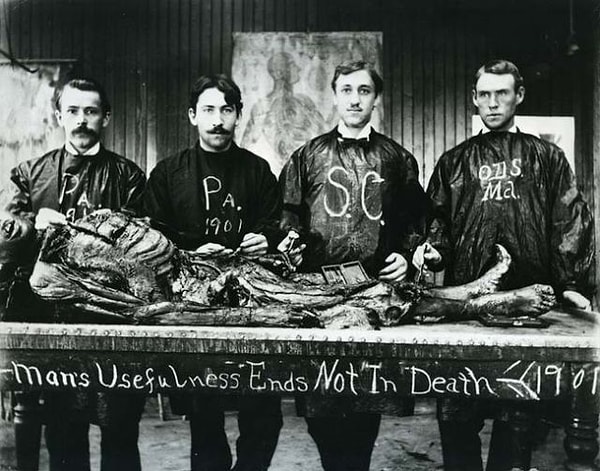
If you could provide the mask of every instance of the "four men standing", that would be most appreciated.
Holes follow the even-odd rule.
[[[279,187],[266,161],[233,143],[233,135],[243,107],[238,86],[224,75],[201,76],[191,90],[188,117],[199,133],[196,145],[158,163],[149,178],[142,209],[178,247],[210,255],[238,252],[253,257],[275,250],[286,230],[298,233],[307,247],[297,260],[302,271],[318,271],[321,265],[360,261],[369,275],[390,283],[405,279],[413,267],[445,268],[446,284],[463,284],[480,276],[492,264],[494,244],[503,244],[513,256],[513,269],[508,273],[506,288],[516,288],[533,283],[549,283],[566,302],[584,309],[590,304],[581,293],[593,255],[591,215],[576,186],[574,176],[560,149],[514,127],[514,113],[524,97],[523,80],[513,63],[498,60],[480,68],[475,79],[472,99],[489,132],[474,137],[441,156],[425,194],[419,183],[416,160],[406,149],[371,128],[369,119],[383,88],[383,80],[369,64],[361,61],[338,65],[331,84],[340,121],[333,130],[308,142],[293,153],[282,172]],[[40,229],[49,224],[63,224],[98,207],[139,211],[145,177],[134,164],[105,150],[99,143],[101,129],[108,124],[110,109],[103,90],[92,80],[73,80],[65,86],[57,101],[57,118],[65,130],[65,147],[15,168],[11,178],[17,190],[8,209],[26,217]],[[230,471],[232,460],[224,429],[224,409],[238,407],[240,434],[234,471],[258,471],[268,469],[282,424],[279,397],[236,397],[231,400],[199,394],[172,399],[190,419],[193,470]],[[406,413],[406,402],[327,399],[311,396],[298,400],[326,471],[368,470],[382,412]],[[479,431],[487,406],[471,401],[440,401],[438,413],[446,470],[481,470]],[[57,394],[61,421],[48,423],[47,438],[53,470],[88,469],[87,426],[91,418],[65,412],[66,396]],[[134,400],[116,415],[109,414],[103,436],[103,469],[139,469],[137,426],[144,402]],[[494,430],[500,441],[493,443],[488,470],[529,469],[531,448],[527,437],[512,429],[510,415],[516,409],[507,407],[507,419]],[[111,395],[111,400],[121,408],[120,395]],[[278,248],[290,249],[289,237]]]

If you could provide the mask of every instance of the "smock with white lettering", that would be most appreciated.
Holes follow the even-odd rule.
[[[512,256],[512,264],[502,289],[518,288],[535,283],[551,284],[559,293],[568,288],[584,290],[593,258],[593,230],[591,213],[577,186],[574,174],[563,152],[558,146],[525,133],[491,132],[475,136],[442,155],[434,171],[428,187],[428,192],[433,204],[428,236],[430,241],[442,254],[445,264],[445,280],[448,285],[462,284],[478,278],[495,262],[494,244],[502,244]]]
[[[307,245],[302,269],[306,271],[318,271],[323,264],[341,263],[359,260],[369,274],[374,275],[385,265],[384,259],[395,251],[410,261],[410,254],[423,235],[425,224],[426,196],[418,180],[418,168],[415,158],[404,148],[392,140],[372,130],[368,139],[343,139],[336,128],[330,132],[313,139],[292,154],[280,177],[284,206],[281,226],[285,229],[293,228],[299,231]]]

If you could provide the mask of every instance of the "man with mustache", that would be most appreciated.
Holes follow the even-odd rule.
[[[179,248],[207,254],[227,254],[235,251],[249,257],[262,255],[275,248],[279,232],[277,225],[281,209],[281,200],[276,181],[266,161],[254,154],[237,146],[233,139],[235,130],[241,115],[242,105],[240,88],[228,77],[221,74],[202,76],[195,82],[190,93],[188,113],[189,120],[199,134],[195,145],[159,162],[150,175],[145,196],[145,212],[156,221],[160,228]],[[261,396],[222,396],[203,393],[172,398],[175,412],[188,414],[191,431],[191,466],[193,471],[227,471],[231,470],[232,458],[224,428],[224,409],[239,409],[238,419],[240,434],[237,443],[237,460],[233,469],[237,471],[262,471],[268,469],[277,443],[282,421],[279,397]]]
[[[293,153],[280,176],[284,207],[281,225],[283,230],[296,230],[306,244],[300,269],[306,271],[319,271],[322,265],[360,261],[370,276],[389,282],[400,281],[406,278],[413,248],[417,245],[424,228],[425,194],[419,183],[417,162],[409,152],[391,139],[375,131],[369,121],[382,91],[383,81],[371,65],[362,61],[343,63],[337,67],[331,84],[340,121],[334,130],[313,139]],[[368,471],[372,452],[379,426],[381,411],[404,414],[410,401],[381,401],[376,398],[342,398],[308,397],[298,399],[299,410],[306,416],[309,433],[317,444],[323,467],[326,471]]]
[[[100,208],[121,209],[137,212],[140,208],[146,177],[135,163],[104,148],[100,142],[102,131],[110,122],[111,108],[105,92],[99,83],[89,78],[74,78],[57,90],[55,101],[55,115],[65,134],[65,145],[38,158],[21,163],[11,171],[12,198],[5,209],[20,216],[38,229],[44,229],[50,224],[65,224]],[[50,471],[90,470],[88,433],[90,421],[96,423],[101,427],[101,471],[141,470],[138,446],[139,423],[145,402],[144,396],[134,394],[100,393],[87,393],[76,391],[54,392],[44,392],[47,422],[45,433],[50,459]],[[20,262],[33,264],[36,253],[35,247],[31,247],[30,258]],[[67,318],[68,313],[61,313],[61,322]],[[74,311],[73,318],[82,321]]]
[[[581,293],[588,288],[587,277],[593,261],[593,231],[591,214],[577,186],[576,179],[561,149],[532,135],[521,132],[515,124],[515,112],[526,96],[522,76],[514,64],[505,60],[493,60],[477,70],[473,84],[472,99],[487,130],[442,154],[435,168],[427,190],[432,202],[427,242],[416,250],[412,263],[419,269],[426,263],[432,269],[445,268],[445,284],[460,285],[476,279],[494,263],[494,244],[502,244],[512,256],[511,268],[504,281],[503,289],[519,288],[536,283],[550,284],[564,304],[590,310],[590,303]],[[442,398],[437,404],[445,471],[478,471],[482,470],[480,431],[487,416],[495,418],[486,469],[490,471],[529,470],[534,433],[536,405],[508,401],[503,403],[482,400]]]

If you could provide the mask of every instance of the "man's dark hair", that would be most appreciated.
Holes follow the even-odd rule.
[[[509,74],[513,76],[515,84],[514,91],[518,91],[520,87],[524,86],[524,81],[516,65],[508,60],[501,59],[497,59],[489,62],[480,67],[476,73],[474,79],[472,86],[473,90],[476,90],[476,84],[480,77],[485,73],[489,73],[499,75]]]
[[[243,106],[241,99],[241,91],[235,82],[230,78],[223,74],[216,74],[214,75],[204,75],[199,77],[194,84],[190,92],[189,105],[191,109],[195,110],[199,96],[207,89],[216,88],[224,94],[225,101],[229,106],[234,106],[238,115],[241,111]]]
[[[54,100],[56,109],[60,111],[61,109],[61,100],[64,89],[68,87],[84,91],[93,91],[98,93],[100,98],[102,111],[105,115],[111,112],[111,106],[105,91],[103,87],[95,80],[87,77],[77,77],[69,79],[63,86],[56,89]]]
[[[342,75],[347,75],[360,70],[366,70],[372,78],[375,88],[376,95],[379,96],[383,90],[383,80],[379,74],[374,68],[372,64],[368,62],[360,60],[361,61],[354,61],[342,63],[336,67],[331,84],[333,91],[335,92],[338,78]]]

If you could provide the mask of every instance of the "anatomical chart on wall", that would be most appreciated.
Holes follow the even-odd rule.
[[[277,177],[292,152],[308,140],[333,128],[339,120],[334,106],[331,82],[336,65],[349,60],[364,60],[373,64],[378,71],[382,74],[382,32],[282,33],[268,32],[264,33],[234,33],[234,44],[232,64],[232,77],[241,87],[244,106],[242,115],[236,134],[236,142],[266,159]],[[381,99],[373,112],[372,125],[377,130],[382,132],[383,106]]]

